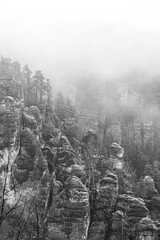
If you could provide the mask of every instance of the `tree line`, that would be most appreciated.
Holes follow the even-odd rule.
[[[46,79],[43,74],[41,70],[37,70],[33,75],[27,64],[21,69],[21,67],[20,63],[16,61],[12,62],[10,58],[5,58],[1,56],[0,65],[0,81],[4,83],[10,91],[6,92],[13,97],[16,98],[24,97],[24,104],[27,108],[28,107],[32,105],[37,105],[45,104],[50,105],[52,100],[52,92],[50,83],[50,79]]]

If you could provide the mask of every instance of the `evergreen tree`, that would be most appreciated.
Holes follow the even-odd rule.
[[[44,88],[44,77],[41,71],[39,70],[38,69],[35,73],[34,78],[33,76],[34,81],[35,97],[35,101],[36,105],[41,104],[42,104],[44,92],[43,86]]]
[[[32,73],[29,68],[28,65],[25,65],[23,69],[23,89],[25,101],[25,105],[28,106],[30,105],[30,100],[31,102],[30,98],[31,94],[30,95],[31,91],[31,75]]]

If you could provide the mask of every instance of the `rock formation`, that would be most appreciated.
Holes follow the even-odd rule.
[[[143,189],[143,198],[136,198],[132,192],[128,191],[124,194],[119,194],[119,188],[121,188],[121,181],[120,181],[122,174],[125,174],[123,167],[123,161],[122,159],[124,151],[119,145],[115,143],[111,145],[111,157],[107,160],[102,159],[99,166],[99,170],[104,176],[100,181],[99,189],[95,189],[91,194],[91,219],[89,231],[89,240],[107,239],[143,239],[144,236],[150,239],[155,239],[158,234],[158,228],[155,224],[153,220],[150,219],[150,222],[152,222],[152,227],[148,228],[148,223],[144,219],[148,219],[149,209],[148,201],[158,200],[159,196],[154,186],[154,182],[152,178],[148,176],[145,177],[143,181],[144,188]],[[159,219],[153,214],[151,210],[150,214],[154,215],[153,219]],[[143,223],[143,228],[137,227]],[[111,173],[110,171],[106,169],[110,169]]]
[[[96,154],[97,134],[95,130],[88,130],[77,144],[79,144],[77,148],[73,149],[68,139],[58,127],[58,123],[51,108],[32,106],[28,108],[24,108],[22,101],[17,101],[11,96],[7,96],[6,86],[1,84],[0,89],[3,93],[0,99],[0,182],[1,204],[1,214],[0,227],[4,225],[4,217],[6,217],[8,234],[12,226],[12,234],[14,238],[10,237],[9,239],[16,239],[18,233],[21,239],[43,239],[56,240],[60,239],[81,240],[119,240],[123,239],[127,240],[134,239],[138,240],[148,238],[148,239],[155,240],[159,233],[160,207],[160,196],[155,188],[153,179],[148,175],[137,185],[136,198],[131,189],[126,188],[126,182],[123,156],[124,150],[119,144],[113,143],[110,148],[110,156],[106,160],[103,156],[97,157]],[[10,222],[7,211],[11,212],[10,217],[15,218],[18,216],[19,222]],[[13,223],[17,225],[13,231]]]

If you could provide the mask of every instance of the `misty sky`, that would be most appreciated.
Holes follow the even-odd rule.
[[[131,71],[139,71],[155,75],[160,74],[160,0],[106,0],[102,1],[86,0],[0,0],[0,54],[10,58],[14,61],[19,61],[22,66],[27,63],[32,71],[39,69],[43,71],[44,75],[58,82],[64,81],[70,79],[77,79],[83,76],[94,76],[101,78],[109,78],[120,77],[127,74]]]

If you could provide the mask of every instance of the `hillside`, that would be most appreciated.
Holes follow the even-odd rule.
[[[134,239],[158,239],[160,232],[160,217],[159,213],[160,205],[160,123],[159,92],[160,84],[158,79],[144,82],[141,86],[135,85],[130,81],[119,81],[119,83],[112,81],[100,82],[95,79],[82,80],[76,85],[75,104],[70,98],[65,96],[60,91],[53,99],[49,80],[43,74],[39,69],[34,75],[26,64],[22,70],[20,64],[7,58],[1,58],[0,65],[0,180],[0,239],[21,240],[28,239],[47,240],[106,240],[123,239],[127,240]]]

